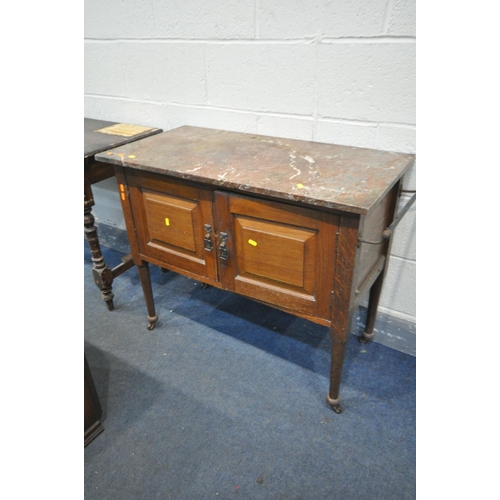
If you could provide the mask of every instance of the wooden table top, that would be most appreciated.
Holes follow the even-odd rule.
[[[92,119],[88,118],[84,118],[84,158],[92,156],[100,152],[156,134],[161,132],[161,129],[121,123]]]
[[[162,174],[250,193],[356,213],[365,214],[382,198],[414,162],[415,155],[305,141],[187,126],[183,126],[97,155],[97,160],[141,170]]]

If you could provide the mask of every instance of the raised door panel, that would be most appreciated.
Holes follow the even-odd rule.
[[[216,203],[220,234],[227,234],[227,259],[221,259],[220,277],[224,287],[247,296],[308,316],[329,319],[330,294],[333,278],[335,239],[338,217],[334,214],[288,205],[283,203],[252,199],[222,192],[216,192]]]
[[[147,228],[150,240],[153,244],[179,250],[188,252],[199,257],[200,251],[199,245],[196,244],[197,238],[197,229],[200,225],[201,212],[199,202],[174,196],[152,192],[153,191],[143,190],[143,202],[146,219]]]
[[[241,276],[257,276],[269,282],[280,282],[295,288],[306,293],[312,293],[314,282],[314,268],[313,261],[316,249],[317,231],[306,228],[299,228],[273,222],[263,221],[245,216],[235,215],[234,226],[237,249],[238,268]]]
[[[136,225],[140,253],[163,267],[195,277],[204,278],[215,282],[217,278],[216,264],[213,245],[212,191],[202,186],[150,174],[130,172],[128,176],[130,195]]]

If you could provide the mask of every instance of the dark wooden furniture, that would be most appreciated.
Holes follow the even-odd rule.
[[[91,373],[86,357],[85,356],[84,363],[85,363],[84,368],[84,445],[85,447],[99,435],[104,429],[100,420],[102,415],[102,409]]]
[[[138,268],[148,311],[148,328],[153,328],[157,319],[147,263],[152,263],[196,279],[210,285],[235,292],[328,327],[332,341],[331,379],[327,401],[337,413],[341,412],[339,390],[347,337],[350,333],[352,316],[365,294],[369,293],[369,310],[364,340],[372,339],[376,312],[388,259],[392,232],[398,220],[396,214],[404,173],[415,160],[412,155],[191,127],[182,127],[97,155],[98,161],[114,163],[134,263]]]
[[[114,310],[113,302],[112,283],[114,278],[133,266],[132,256],[127,256],[122,263],[112,269],[108,267],[102,255],[91,207],[95,204],[91,187],[92,184],[99,182],[114,175],[114,170],[111,165],[97,161],[94,157],[97,153],[159,133],[162,129],[84,118],[84,183],[85,187],[84,196],[84,230],[92,255],[94,281],[101,291],[102,297],[110,310]]]

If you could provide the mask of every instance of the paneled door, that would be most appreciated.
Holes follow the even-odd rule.
[[[331,264],[335,249],[335,240],[339,219],[338,215],[299,207],[283,203],[249,198],[217,190],[215,194],[215,202],[218,225],[218,235],[217,239],[220,279],[224,288],[305,315],[330,320],[329,308],[334,269]]]
[[[140,218],[135,225],[138,232],[138,240],[140,253],[147,258],[155,260],[162,266],[175,271],[183,272],[198,278],[206,278],[210,281],[217,282],[217,274],[213,236],[212,197],[212,190],[205,187],[151,174],[136,176],[134,172],[127,172],[127,178],[134,217]]]

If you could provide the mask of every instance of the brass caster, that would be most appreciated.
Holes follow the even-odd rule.
[[[339,398],[335,399],[332,399],[327,395],[326,399],[328,404],[331,408],[336,414],[341,414],[342,412],[342,408],[340,404],[339,403],[340,399]]]
[[[153,330],[155,326],[158,319],[158,315],[156,315],[153,317],[148,316],[148,324],[147,329],[149,330]]]
[[[373,341],[375,335],[374,334],[374,333],[369,334],[365,332],[360,336],[358,336],[358,342],[364,344]]]

